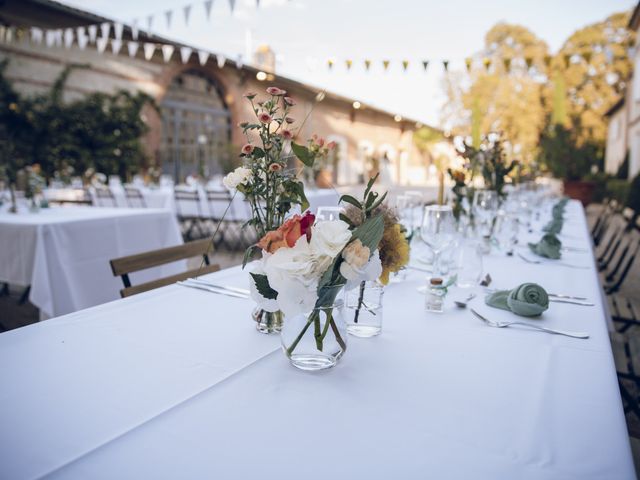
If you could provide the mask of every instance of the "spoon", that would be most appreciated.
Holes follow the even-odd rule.
[[[469,301],[476,297],[476,295],[475,293],[471,293],[464,301],[456,300],[454,300],[454,303],[457,307],[462,308],[466,308]]]

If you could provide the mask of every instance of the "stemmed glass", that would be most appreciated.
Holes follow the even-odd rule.
[[[398,195],[395,200],[395,210],[400,223],[407,231],[407,237],[411,237],[414,230],[414,222],[413,205],[411,197],[406,195]]]
[[[492,190],[479,190],[474,193],[473,208],[474,215],[477,222],[478,230],[482,236],[484,241],[483,248],[483,253],[489,253],[490,249],[490,239],[493,223],[498,211],[499,202],[497,192]]]
[[[435,275],[440,275],[441,270],[440,265],[440,255],[455,239],[456,226],[451,206],[445,205],[431,205],[424,208],[424,215],[420,231],[422,240],[433,252],[433,271]]]

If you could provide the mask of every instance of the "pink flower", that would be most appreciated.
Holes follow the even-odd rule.
[[[252,153],[254,148],[254,147],[252,144],[248,143],[243,146],[241,150],[243,154],[247,154],[248,155]]]
[[[285,120],[286,123],[290,124],[294,123],[295,120],[291,117],[286,117]]]
[[[272,120],[272,118],[270,114],[266,112],[262,112],[258,114],[258,118],[261,123],[266,124],[270,123]]]
[[[290,97],[284,97],[284,101],[287,105],[292,106],[293,106],[297,103]]]
[[[245,93],[244,97],[250,100],[251,100],[257,96],[257,93],[253,92],[249,92]]]
[[[272,87],[274,86],[266,88],[266,91],[268,94],[276,96],[281,96],[286,95],[287,92],[277,87]]]
[[[281,134],[284,139],[289,140],[293,138],[293,135],[291,131],[287,129],[283,129],[285,130],[282,130]]]
[[[273,163],[269,165],[269,170],[272,172],[276,172],[282,170],[283,166],[277,163]]]
[[[325,142],[324,138],[320,137],[319,137],[316,142],[318,146],[322,147],[323,146]]]
[[[334,141],[332,141],[327,144],[327,148],[330,150],[333,150],[336,146],[336,142]]]

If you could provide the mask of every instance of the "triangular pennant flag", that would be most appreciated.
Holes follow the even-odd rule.
[[[568,68],[570,64],[571,60],[571,54],[566,54],[564,55],[565,67],[567,67]]]
[[[471,58],[467,58],[465,59],[465,63],[467,71],[468,72],[470,72],[472,65],[472,60]]]
[[[108,38],[110,33],[111,25],[109,22],[105,22],[100,25],[101,35],[104,38]]]
[[[153,23],[153,15],[149,15],[147,18],[147,33],[151,34],[151,31]]]
[[[175,49],[176,48],[172,45],[164,44],[166,45],[162,45],[161,49],[163,57],[164,62],[167,63],[169,62],[172,56]]]
[[[218,68],[223,68],[226,62],[226,58],[222,55],[221,54],[217,54],[216,56],[216,60]]]
[[[135,41],[129,41],[127,45],[127,46],[129,57],[134,58],[136,55],[139,48],[139,42]]]
[[[487,71],[490,69],[491,63],[491,59],[489,58],[484,58],[483,60],[483,64],[485,68],[486,72]]]
[[[442,63],[444,71],[446,72],[448,71],[449,61],[447,60],[443,60]]]
[[[209,53],[207,51],[199,50],[198,53],[198,59],[201,66],[203,66],[206,64],[209,57]]]
[[[105,50],[107,46],[108,41],[108,37],[101,37],[97,39],[96,43],[98,52],[102,54]]]
[[[38,44],[42,43],[44,33],[42,29],[40,28],[35,27],[31,27],[31,41],[34,43]]]
[[[188,62],[193,51],[191,47],[184,46],[180,48],[180,57],[183,64],[187,63]]]
[[[547,68],[551,65],[552,57],[551,55],[545,55],[544,58],[544,63]]]
[[[365,68],[368,72],[370,70],[371,64],[371,60],[367,59],[365,61],[364,59]]]
[[[55,31],[51,30],[47,30],[45,33],[45,45],[49,48],[53,46],[55,42]]]
[[[55,45],[59,47],[62,46],[63,42],[63,31],[62,29],[59,29],[55,30]],[[15,32],[15,29],[12,29],[12,32]]]
[[[207,0],[204,2],[204,6],[206,15],[206,19],[209,20],[213,3],[213,0]]]
[[[73,29],[71,28],[67,28],[64,32],[64,45],[66,49],[70,48],[73,43],[74,37]]]
[[[138,21],[137,19],[133,21],[131,28],[131,34],[132,38],[134,41],[138,40],[139,31],[138,26]]]
[[[390,61],[388,60],[383,60],[383,67],[384,71],[387,71],[389,67],[390,63]]]
[[[348,59],[344,62],[346,63],[347,70],[350,70],[352,66],[352,60]]]
[[[93,24],[95,25],[90,25],[87,27],[89,38],[90,43],[95,43],[97,36],[97,25]]]
[[[423,62],[422,60],[423,70],[425,71],[427,70],[429,63],[429,61],[425,60]]]
[[[167,27],[167,29],[169,29],[171,28],[171,24],[173,13],[173,11],[171,10],[167,10],[166,12],[165,10],[165,15]]]
[[[144,43],[143,50],[144,48],[144,56],[147,61],[151,60],[155,52],[156,48],[156,44],[152,43]]]
[[[505,71],[505,72],[509,73],[510,72],[511,62],[511,58],[507,57],[505,58],[503,58],[503,63]]]
[[[117,40],[121,40],[122,38],[123,28],[123,24],[119,22],[115,23],[114,24],[114,33],[115,37]]]
[[[590,63],[592,57],[592,53],[590,52],[584,52],[582,55],[583,58],[587,64],[591,64]]]
[[[235,8],[235,0],[229,0],[229,4],[231,13],[233,13]]]
[[[330,71],[332,69],[334,64],[333,60],[329,59],[328,61],[327,59],[327,64]]]
[[[402,62],[403,70],[406,72],[408,68],[409,64],[409,61],[407,60],[403,60]]]
[[[117,56],[121,49],[123,41],[119,39],[112,39],[111,43],[112,53]]]
[[[531,69],[531,68],[533,64],[533,58],[531,57],[526,57],[525,60],[526,65],[528,70]]]
[[[186,25],[188,26],[192,5],[191,6],[190,4],[183,7],[183,13],[185,24]]]
[[[243,56],[238,54],[236,62],[236,67],[238,70],[242,69],[243,65],[244,65],[243,60]]]

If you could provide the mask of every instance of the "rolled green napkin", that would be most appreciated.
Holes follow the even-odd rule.
[[[550,221],[543,227],[543,231],[550,233],[556,234],[560,233],[563,227],[563,222],[561,218],[555,218]]]
[[[485,303],[490,306],[510,311],[518,315],[527,317],[538,316],[548,309],[549,301],[547,292],[540,286],[534,283],[524,283],[512,290],[501,290],[490,294],[485,297]]]
[[[535,243],[527,243],[532,252],[540,256],[552,259],[560,259],[562,243],[553,233],[548,233],[543,236],[539,242]]]

